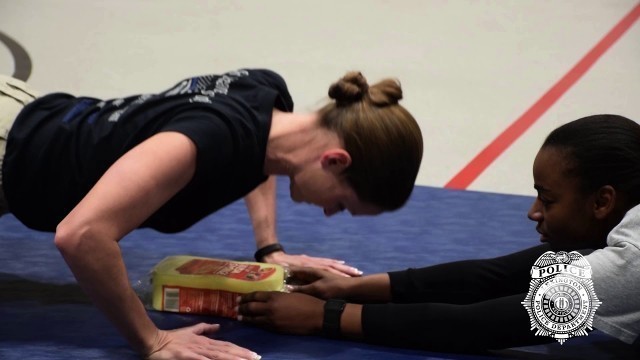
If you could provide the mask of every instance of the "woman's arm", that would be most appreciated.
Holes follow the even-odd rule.
[[[489,259],[465,260],[435,265],[427,267],[389,273],[393,302],[404,303],[412,303],[435,302],[455,304],[466,304],[518,293],[526,293],[530,282],[530,270],[539,256],[550,249],[547,243],[511,254]]]
[[[149,318],[144,307],[130,285],[118,241],[137,227],[189,182],[195,172],[196,147],[185,135],[173,132],[163,132],[152,137],[131,150],[110,167],[93,188],[57,227],[55,243],[80,285],[98,307],[124,336],[135,350],[151,358],[174,357],[179,358],[177,354],[203,354],[203,344],[210,344],[214,350],[206,350],[212,354],[227,352],[240,354],[247,359],[254,355],[249,351],[238,347],[225,348],[213,340],[201,335],[216,330],[211,324],[170,332],[160,331]]]
[[[390,281],[387,273],[369,275],[360,277],[347,278],[319,269],[303,267],[290,267],[291,276],[288,282],[288,287],[291,292],[297,292],[306,294],[323,299],[337,298],[346,300],[356,303],[383,303],[391,301]]]
[[[546,245],[542,245],[511,254],[491,259],[469,260],[440,264],[422,268],[376,274],[350,279],[345,279],[317,269],[292,267],[292,280],[297,283],[290,287],[290,291],[303,293],[324,299],[339,298],[358,303],[383,303],[387,302],[412,303],[437,302],[455,304],[466,304],[528,291],[530,279],[529,272],[538,257],[550,248]]]
[[[275,176],[270,176],[267,180],[256,188],[244,198],[245,202],[252,224],[257,248],[259,249],[272,244],[278,243],[276,231],[276,181]],[[276,253],[273,253],[264,259],[269,260]]]
[[[548,337],[535,336],[535,331],[530,330],[530,321],[526,310],[521,303],[526,294],[523,293],[465,305],[434,303],[408,304],[346,304],[340,319],[340,337],[382,345],[409,348],[416,348],[434,351],[473,352],[553,342],[553,338]],[[308,295],[273,292],[258,292],[244,295],[239,305],[239,320],[284,333],[303,335],[323,335],[324,301]]]
[[[365,341],[383,345],[425,349],[435,351],[469,352],[491,350],[548,343],[555,341],[550,337],[535,336],[535,331],[530,330],[530,321],[527,311],[521,303],[525,298],[526,292],[463,305],[439,303],[397,304],[379,304],[363,305],[361,313],[361,336]]]

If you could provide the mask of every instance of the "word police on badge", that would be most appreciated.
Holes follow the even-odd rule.
[[[562,344],[571,337],[588,335],[586,328],[592,331],[592,323],[595,312],[601,303],[596,296],[591,278],[591,268],[587,260],[579,253],[574,251],[569,253],[562,251],[556,253],[549,251],[541,255],[534,264],[530,272],[532,277],[528,294],[522,303],[529,314],[531,325],[531,330],[537,329],[535,336],[550,336]]]

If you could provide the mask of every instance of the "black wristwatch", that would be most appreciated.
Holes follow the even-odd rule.
[[[264,257],[274,252],[280,251],[284,252],[284,249],[282,245],[278,243],[274,243],[274,244],[267,245],[259,249],[255,252],[254,257],[257,262],[262,262],[264,261]]]
[[[330,299],[325,302],[324,309],[323,326],[322,331],[325,336],[333,338],[339,338],[341,331],[341,316],[346,306],[346,301],[339,299]]]

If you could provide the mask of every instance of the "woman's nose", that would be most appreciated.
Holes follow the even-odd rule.
[[[538,222],[542,220],[542,213],[540,205],[540,200],[536,199],[529,210],[527,215],[530,220]]]
[[[333,215],[337,212],[336,210],[328,209],[329,208],[324,208],[324,213],[326,217],[329,217]]]
[[[329,217],[332,216],[337,213],[344,210],[338,207],[334,207],[332,208],[324,208],[324,212],[325,216]]]

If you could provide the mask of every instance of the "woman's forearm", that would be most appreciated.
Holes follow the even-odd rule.
[[[346,305],[341,318],[341,335],[346,338],[357,340],[363,339],[362,326],[362,322],[361,318],[363,305],[350,303]]]
[[[116,241],[93,238],[89,239],[85,235],[79,239],[73,239],[71,236],[56,234],[56,244],[79,284],[97,306],[116,327],[134,349],[143,354],[149,353],[152,349],[158,330],[155,325],[149,318],[143,305],[129,284],[128,278],[118,243]]]
[[[265,182],[261,184],[251,192],[245,196],[244,200],[252,223],[257,248],[261,248],[268,245],[273,244],[278,242],[276,230],[276,183],[275,176],[271,176]]]
[[[348,285],[345,290],[345,299],[355,303],[385,303],[391,301],[391,293],[389,277],[387,273],[382,273],[353,278],[347,280]]]
[[[540,344],[555,341],[551,338],[538,336],[530,328],[530,318],[521,303],[526,294],[522,293],[471,304],[462,305],[437,303],[395,304],[368,304],[361,307],[360,315],[361,337],[369,342],[382,345],[424,349],[434,351],[454,351],[458,352],[479,351]],[[349,323],[350,319],[345,319],[345,326]],[[347,337],[349,329],[344,329]]]

